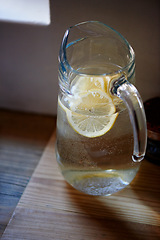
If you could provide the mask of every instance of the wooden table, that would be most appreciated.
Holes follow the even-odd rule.
[[[23,192],[32,175],[32,174],[40,159],[44,149],[55,127],[55,117],[37,115],[33,114],[28,114],[17,112],[8,111],[0,110],[0,237],[2,235]]]
[[[133,182],[125,189],[109,197],[97,197],[89,196],[79,192],[66,183],[58,170],[54,151],[55,137],[55,131],[54,131],[32,176],[16,208],[2,237],[2,240],[18,240],[22,239],[35,240],[48,240],[52,239],[59,240],[104,240],[109,239],[113,240],[117,239],[148,240],[160,239],[160,166],[157,166],[145,160],[143,162],[139,172]]]

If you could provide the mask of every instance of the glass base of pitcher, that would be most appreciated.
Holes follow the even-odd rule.
[[[96,171],[78,171],[70,170],[62,171],[62,173],[65,178],[69,184],[70,184],[76,189],[82,192],[90,195],[101,196],[108,196],[121,190],[127,186],[132,181],[136,174],[138,170],[136,169],[122,170],[118,170],[108,169],[110,170]]]

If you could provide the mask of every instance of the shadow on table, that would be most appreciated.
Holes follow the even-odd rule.
[[[157,181],[159,174],[159,169],[147,162],[144,167],[143,164],[137,176],[130,186],[120,192],[108,197],[98,197],[86,195],[77,191],[67,184],[67,190],[70,195],[71,201],[78,207],[79,211],[89,218],[88,223],[88,229],[95,231],[101,237],[98,239],[126,239],[135,240],[158,239],[158,236],[160,236],[160,231],[157,226],[158,222],[158,213],[160,194],[160,188]],[[157,218],[157,224],[155,218],[155,223],[151,223],[155,215]],[[91,240],[97,239],[96,236]]]
[[[137,175],[135,179],[131,184],[131,188],[134,192],[139,200],[143,202],[144,202],[145,206],[147,206],[149,207],[156,212],[160,211],[160,166],[157,165],[146,160],[144,160]],[[159,222],[160,224],[160,219]]]

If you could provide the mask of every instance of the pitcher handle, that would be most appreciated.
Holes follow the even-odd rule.
[[[147,133],[146,120],[145,113],[142,100],[139,93],[135,87],[134,85],[127,81],[124,75],[121,76],[121,77],[111,82],[110,90],[112,94],[122,99],[126,106],[128,110],[131,123],[133,128],[134,144],[132,159],[135,162],[139,162],[144,159],[146,149],[147,139]]]

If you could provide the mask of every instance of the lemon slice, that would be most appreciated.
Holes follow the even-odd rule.
[[[109,116],[115,113],[116,109],[113,103],[111,98],[108,94],[101,90],[97,89],[91,89],[93,90],[88,90],[86,93],[84,92],[78,95],[78,97],[70,99],[70,110],[77,113],[90,116]]]
[[[86,91],[93,89],[97,89],[102,90],[106,92],[108,90],[107,87],[108,86],[110,81],[110,77],[108,76],[101,77],[99,76],[77,76],[73,81],[71,85],[71,93],[74,95],[84,92],[88,92]]]
[[[121,100],[116,97],[111,95],[110,90],[110,84],[113,82],[111,81],[119,78],[121,74],[117,74],[112,76],[78,76],[72,81],[71,86],[71,94],[61,101],[60,98],[58,101],[60,106],[66,113],[67,118],[70,125],[76,132],[83,136],[91,138],[98,137],[103,135],[109,131],[113,126],[115,122],[118,115],[116,112],[116,106],[118,106]],[[62,102],[66,102],[68,107],[64,106]]]
[[[117,79],[122,75],[118,73],[118,74],[107,76],[94,76],[96,75],[90,76],[78,76],[73,79],[71,86],[71,93],[75,98],[81,93],[87,92],[88,90],[97,89],[101,90],[108,94],[112,99],[115,105],[118,106],[122,101],[121,99],[116,96],[113,96],[110,92],[110,86],[113,80]]]
[[[113,126],[118,115],[118,113],[116,113],[111,116],[92,116],[82,115],[77,113],[71,112],[73,111],[68,111],[67,114],[68,121],[74,130],[81,135],[89,138],[93,138],[101,136],[108,132]]]
[[[101,90],[97,89],[92,89],[85,93],[79,93],[79,97],[74,99],[73,97],[70,101],[70,109],[66,108],[59,99],[59,104],[61,107],[66,113],[68,121],[72,128],[78,133],[83,136],[87,137],[92,138],[104,135],[106,133],[112,128],[119,113],[115,113],[116,109],[113,103],[111,98],[108,94]]]

